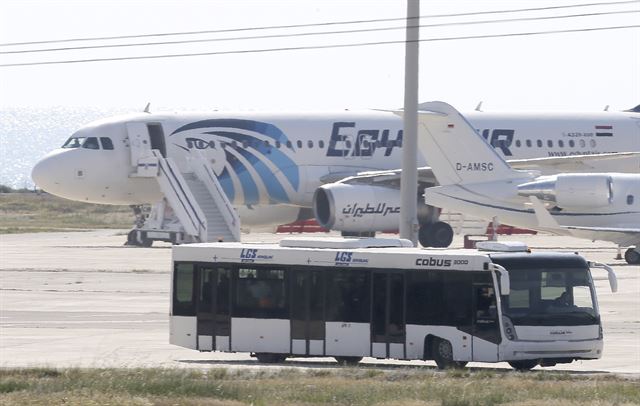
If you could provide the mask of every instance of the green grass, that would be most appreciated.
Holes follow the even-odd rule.
[[[44,193],[39,194],[31,192],[16,192],[14,193],[0,193],[0,234],[33,232],[82,230],[100,228],[131,228],[134,219],[131,209],[125,206],[119,206],[101,205],[77,202],[60,198]]]
[[[430,369],[402,369],[387,371],[369,368],[337,368],[318,370],[290,369],[233,369],[216,368],[208,370],[166,369],[0,369],[0,405],[23,404],[35,405],[66,404],[71,405],[110,404],[171,405],[315,405],[319,404],[404,406],[423,405],[463,406],[472,405],[502,405],[591,406],[640,404],[640,381],[611,376],[559,374],[551,371],[528,373],[493,371],[469,371],[465,374],[436,372]],[[538,379],[542,373],[546,379]],[[557,374],[561,379],[553,379]]]

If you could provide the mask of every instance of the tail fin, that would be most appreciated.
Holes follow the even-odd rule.
[[[523,177],[523,173],[512,169],[509,165],[495,150],[471,125],[458,111],[447,103],[435,101],[419,104],[418,146],[440,185],[461,184],[484,182],[494,180],[503,180]]]

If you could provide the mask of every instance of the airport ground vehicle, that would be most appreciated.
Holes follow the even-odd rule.
[[[171,344],[202,351],[251,352],[262,362],[282,362],[289,356],[332,356],[340,362],[356,363],[363,357],[434,360],[440,368],[461,367],[470,361],[491,362],[507,361],[518,370],[601,357],[603,343],[600,316],[588,262],[579,255],[565,253],[493,252],[470,250],[416,249],[407,240],[366,238],[358,239],[325,238],[321,239],[284,239],[278,244],[211,243],[174,246],[170,338]],[[609,274],[614,289],[615,275]]]

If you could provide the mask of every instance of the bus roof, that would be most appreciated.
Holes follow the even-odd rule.
[[[407,247],[406,240],[392,239],[316,238],[312,239],[285,239],[280,244],[268,243],[205,243],[173,246],[173,261],[268,264],[288,266],[294,265],[329,267],[404,269],[425,269],[486,270],[493,257],[499,255],[494,252],[490,252],[467,249],[427,249]],[[540,255],[523,252],[509,254],[511,258],[521,258],[525,262],[524,257],[536,257]]]

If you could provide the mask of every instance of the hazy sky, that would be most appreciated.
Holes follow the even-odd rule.
[[[101,107],[141,106],[151,101],[152,107],[204,109],[288,109],[391,108],[403,105],[404,44],[361,47],[162,59],[15,67],[0,67],[0,106],[38,106],[61,105]],[[640,104],[640,28],[629,29],[548,35],[420,43],[420,101],[444,100],[463,110],[472,110],[481,99],[486,110],[601,110],[606,105],[620,110]],[[0,44],[61,39],[239,28],[402,17],[406,14],[406,1],[302,0],[280,1],[22,1],[4,0],[0,2]],[[0,54],[0,64],[23,62],[224,51],[404,40],[404,29],[374,32],[188,44],[20,54]],[[640,13],[547,20],[421,28],[421,38],[430,38],[602,27],[640,24]],[[403,20],[374,24],[252,31],[218,34],[31,45],[18,47],[0,46],[0,52],[45,48],[297,33],[381,27],[403,27]],[[421,15],[426,15],[592,3],[597,1],[458,1],[421,1]],[[640,9],[640,2],[625,4],[522,13],[422,19],[422,24],[578,14]]]

